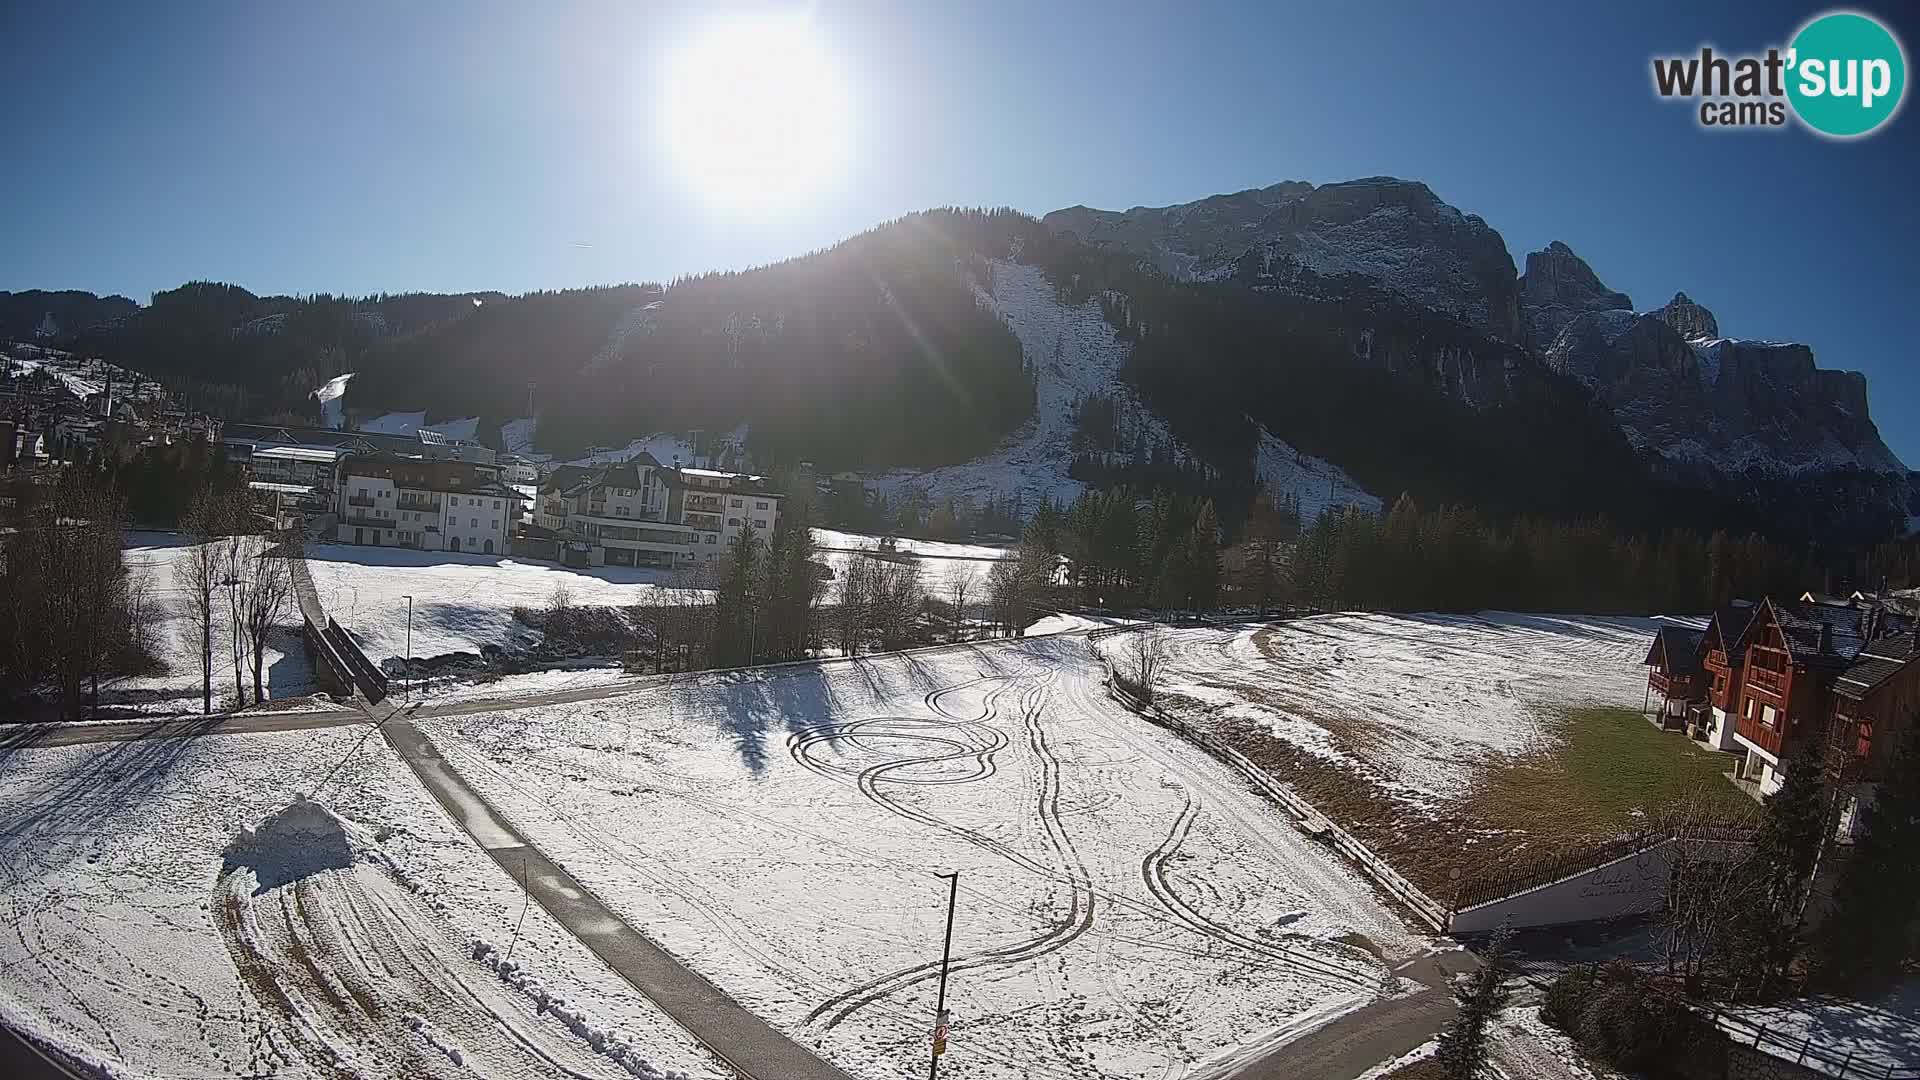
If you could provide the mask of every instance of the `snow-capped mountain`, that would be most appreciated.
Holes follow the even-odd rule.
[[[1324,275],[1358,274],[1371,278],[1425,307],[1452,315],[1503,340],[1517,340],[1519,330],[1517,273],[1503,238],[1480,217],[1462,212],[1439,199],[1425,184],[1388,177],[1372,177],[1318,186],[1294,181],[1169,207],[1105,211],[1080,206],[1054,211],[1042,219],[1050,228],[1094,247],[1138,254],[1172,277],[1203,281],[1233,277],[1249,257],[1267,266],[1292,262]]]
[[[1660,309],[1636,314],[1620,294],[1607,291],[1572,251],[1559,244],[1553,259],[1586,272],[1594,288],[1521,309],[1530,326],[1555,333],[1542,354],[1549,365],[1582,381],[1611,408],[1631,441],[1678,465],[1729,474],[1757,471],[1778,476],[1846,469],[1904,477],[1907,469],[1883,443],[1869,415],[1866,380],[1862,373],[1818,368],[1811,347],[1800,343],[1747,340],[1722,336],[1714,314],[1682,293]],[[1526,283],[1522,297],[1548,295]]]

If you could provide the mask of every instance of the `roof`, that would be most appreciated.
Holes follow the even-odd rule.
[[[1912,619],[1877,608],[1837,607],[1816,603],[1768,601],[1796,662],[1822,666],[1836,666],[1853,661],[1867,645],[1869,631],[1876,638],[1892,633],[1896,634],[1912,629]]]
[[[261,481],[250,481],[247,486],[252,490],[273,494],[278,494],[300,496],[312,496],[317,489],[309,485],[286,484]]]
[[[1725,651],[1730,665],[1737,666],[1744,661],[1744,651],[1741,646],[1754,621],[1758,606],[1749,601],[1735,600],[1715,612],[1704,633],[1703,646],[1709,650],[1718,648]]]
[[[1896,636],[1877,639],[1863,648],[1858,659],[1841,674],[1834,685],[1835,693],[1857,700],[1869,696],[1920,656],[1920,633],[1908,632]]]
[[[1674,675],[1696,674],[1700,669],[1699,647],[1705,631],[1674,625],[1663,625],[1658,631],[1643,663],[1653,664],[1664,660],[1666,669]]]
[[[526,497],[498,480],[498,467],[452,459],[429,459],[403,456],[389,453],[347,457],[343,467],[343,477],[365,477],[392,480],[397,486],[521,500]]]
[[[289,445],[291,446],[276,446],[255,450],[252,456],[256,460],[261,458],[331,463],[339,459],[343,452],[338,449]]]

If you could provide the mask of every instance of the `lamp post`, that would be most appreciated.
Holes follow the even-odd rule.
[[[959,872],[954,870],[947,872],[938,872],[933,876],[949,881],[949,903],[940,979],[930,1067],[929,1080],[937,1080],[939,1059],[945,1051],[948,1017],[945,1004],[950,961]]]
[[[410,701],[411,691],[411,665],[412,661],[411,648],[411,627],[413,616],[413,598],[412,594],[405,594],[408,605],[408,610],[406,640],[406,655],[405,659],[407,676],[405,682],[405,695]]]

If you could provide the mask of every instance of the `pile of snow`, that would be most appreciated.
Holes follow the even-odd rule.
[[[332,379],[313,391],[311,396],[319,403],[322,416],[322,426],[331,429],[341,429],[344,425],[344,396],[349,382],[355,373],[349,372]]]
[[[328,869],[344,869],[358,862],[372,862],[384,866],[391,865],[373,837],[360,827],[345,820],[324,804],[298,795],[294,801],[269,813],[257,826],[240,828],[223,852],[224,869],[228,871],[244,867],[252,869],[263,885],[294,880]]]
[[[658,1068],[630,1038],[626,1032],[597,1025],[584,1011],[568,1003],[566,998],[548,988],[546,984],[529,973],[519,961],[507,959],[488,941],[476,937],[472,943],[471,955],[475,960],[494,971],[504,983],[532,998],[540,1012],[552,1015],[599,1053],[609,1058],[640,1080],[688,1080],[687,1073]]]

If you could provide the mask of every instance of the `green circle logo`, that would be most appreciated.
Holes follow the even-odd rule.
[[[1865,135],[1884,124],[1899,109],[1905,86],[1905,58],[1900,44],[1883,25],[1871,17],[1851,12],[1836,12],[1817,17],[1800,30],[1790,45],[1787,95],[1796,114],[1813,130],[1836,138]]]

